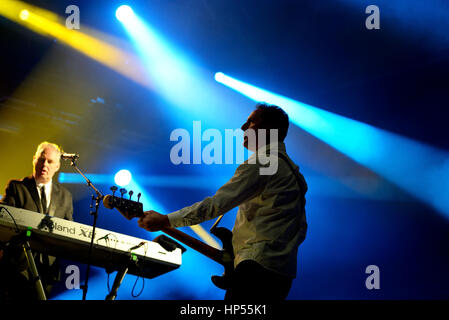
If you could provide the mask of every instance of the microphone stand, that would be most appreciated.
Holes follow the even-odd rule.
[[[89,248],[88,257],[88,261],[86,273],[86,277],[85,284],[81,286],[83,290],[83,300],[86,300],[86,298],[88,287],[88,283],[91,264],[91,258],[94,239],[98,215],[98,210],[100,202],[103,200],[104,196],[81,171],[77,166],[75,162],[78,156],[73,156],[71,159],[71,166],[75,168],[78,173],[81,174],[86,181],[88,186],[92,188],[96,192],[96,197],[92,194],[92,200],[95,200],[95,211],[89,213],[94,216],[93,227],[91,236],[91,240]],[[92,204],[90,207],[92,208]]]

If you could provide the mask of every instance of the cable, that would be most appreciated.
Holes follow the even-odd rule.
[[[139,297],[142,293],[144,289],[145,285],[145,278],[143,277],[137,276],[136,280],[133,286],[131,293],[132,297],[135,298]],[[134,293],[135,288],[140,277],[141,279],[142,277],[142,287],[139,293],[136,296]],[[146,258],[148,247],[148,242],[144,242],[143,244],[145,249],[144,250],[144,255]],[[143,270],[145,261],[145,259],[143,259],[140,269]]]
[[[11,218],[14,223],[16,229],[16,233],[20,233],[20,230],[17,224],[15,219],[8,209],[6,207],[0,206],[0,213],[2,209],[6,211]]]
[[[97,245],[102,245],[98,242],[101,240],[104,240],[105,242],[104,246],[108,247],[108,248],[112,249],[110,253],[110,259],[108,260],[112,260],[113,255],[116,249],[118,241],[118,239],[116,235],[112,233],[109,233],[104,236],[100,238],[97,239],[96,242]],[[110,273],[112,272],[107,272],[107,270],[106,269],[107,277],[107,286],[108,292],[109,294],[111,290],[110,287]],[[109,236],[114,236],[115,240],[115,244],[114,247],[110,246],[109,243]]]

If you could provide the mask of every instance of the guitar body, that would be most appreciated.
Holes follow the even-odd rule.
[[[222,253],[223,253],[222,257],[223,265],[225,270],[222,276],[212,276],[211,279],[214,285],[221,289],[225,290],[229,289],[232,280],[232,276],[234,269],[234,258],[232,242],[232,232],[228,229],[221,227],[213,228],[210,232],[218,238],[219,238],[222,243],[223,249]]]

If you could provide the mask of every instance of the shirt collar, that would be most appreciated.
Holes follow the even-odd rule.
[[[261,147],[256,151],[259,153],[263,153],[271,150],[275,150],[277,152],[281,151],[284,152],[286,150],[284,142],[280,141],[276,141],[266,145],[265,145]]]
[[[261,147],[257,150],[257,152],[252,153],[249,159],[256,157],[256,154],[263,154],[267,155],[269,153],[275,153],[275,155],[276,155],[281,152],[285,154],[286,152],[286,148],[284,142],[281,141],[277,141]],[[271,150],[272,152],[269,151]]]
[[[52,185],[52,180],[49,180],[51,181],[45,184],[41,183],[37,183],[37,181],[35,181],[36,185],[38,189],[41,189],[43,185],[45,187],[46,191],[50,190],[50,189]]]

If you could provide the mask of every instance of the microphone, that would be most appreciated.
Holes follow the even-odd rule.
[[[61,155],[61,159],[64,160],[74,160],[80,157],[78,156],[80,155],[73,153],[62,153]]]

